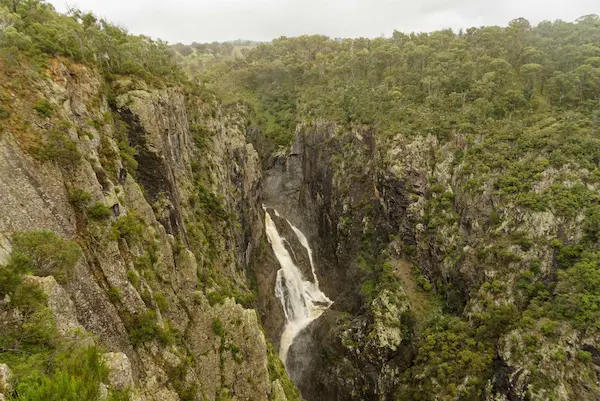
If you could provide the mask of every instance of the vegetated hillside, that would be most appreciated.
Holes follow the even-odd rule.
[[[225,106],[186,80],[168,45],[142,36],[133,36],[97,17],[76,11],[61,16],[46,2],[34,0],[1,0],[0,13],[0,398],[12,400],[158,400],[297,399],[297,392],[264,335],[254,309],[256,294],[253,267],[266,251],[260,195],[259,156],[245,138],[249,111],[242,105]]]
[[[408,35],[396,31],[391,38],[333,40],[321,36],[285,37],[257,47],[240,60],[216,64],[199,78],[224,98],[241,98],[251,105],[262,130],[254,140],[272,173],[297,180],[295,201],[315,223],[321,243],[321,259],[329,262],[322,285],[338,294],[332,312],[311,325],[298,352],[312,355],[308,370],[295,378],[307,399],[435,399],[588,400],[600,397],[600,251],[598,242],[600,233],[600,18],[592,14],[573,22],[543,22],[533,28],[525,19],[515,19],[506,27],[486,27]],[[407,280],[415,280],[429,296],[425,307],[421,297],[405,291]],[[412,272],[407,272],[403,260],[412,262]]]
[[[239,39],[231,42],[223,42],[201,43],[194,42],[189,45],[178,43],[172,46],[176,53],[178,62],[189,75],[194,76],[209,69],[212,64],[216,62],[229,61],[244,58],[247,53],[262,43],[260,42]]]

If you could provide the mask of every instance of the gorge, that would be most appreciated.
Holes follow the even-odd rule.
[[[484,400],[488,401],[595,400],[600,398],[600,81],[600,17],[591,14],[573,22],[512,20],[507,26],[413,34],[394,33],[390,38],[332,39],[315,34],[233,49],[231,44],[175,46],[131,34],[91,14],[75,10],[64,16],[44,1],[0,1],[0,400],[194,401],[199,400]]]

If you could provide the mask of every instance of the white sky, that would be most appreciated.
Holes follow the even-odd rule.
[[[525,17],[533,24],[543,20],[561,19],[570,21],[587,14],[600,14],[600,0],[149,0],[49,0],[60,11],[65,11],[67,4],[94,13],[128,29],[131,33],[142,34],[176,43],[206,42],[245,39],[267,41],[280,36],[297,36],[303,34],[322,34],[332,37],[374,37],[383,35],[390,36],[394,29],[404,32],[427,31],[448,28],[456,29],[484,25],[505,25],[514,18]]]

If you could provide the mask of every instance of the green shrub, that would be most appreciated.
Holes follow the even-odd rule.
[[[196,145],[199,150],[205,150],[208,146],[208,137],[210,136],[210,132],[208,128],[204,125],[190,124],[189,130],[193,137],[194,141]]]
[[[42,99],[36,103],[33,107],[34,110],[42,116],[49,118],[52,116],[53,111],[53,107],[46,99]]]
[[[279,380],[282,386],[287,399],[288,401],[296,400],[300,400],[300,392],[289,377],[286,371],[283,363],[274,349],[271,343],[267,341],[267,355],[269,379],[271,381]]]
[[[590,352],[579,350],[577,354],[577,356],[578,360],[584,363],[588,363],[592,361],[592,355]]]
[[[55,400],[68,401],[95,400],[100,397],[100,383],[107,380],[108,370],[102,363],[100,351],[95,346],[83,349],[77,348],[69,349],[53,354],[38,368],[17,375],[17,384],[14,392],[16,400],[39,401]]]
[[[226,298],[226,296],[222,295],[220,292],[216,291],[211,291],[206,294],[208,301],[211,306],[214,306],[218,304],[222,304]]]
[[[209,214],[223,220],[227,220],[229,216],[228,215],[224,208],[221,200],[218,196],[211,192],[203,186],[199,186],[197,191],[199,203],[199,206],[209,212]]]
[[[131,389],[127,388],[125,389],[117,389],[111,388],[110,391],[109,396],[107,401],[130,401],[131,399]]]
[[[3,119],[8,119],[10,117],[10,113],[7,110],[0,106],[0,120]]]
[[[540,327],[540,331],[546,336],[555,336],[558,328],[558,322],[554,321],[547,321]]]
[[[186,357],[180,364],[167,370],[167,375],[168,375],[170,384],[172,385],[182,401],[195,401],[198,393],[198,387],[197,383],[193,383],[189,386],[186,380],[187,373],[193,362],[193,357]]]
[[[132,240],[141,239],[143,232],[143,220],[139,213],[133,211],[125,215],[118,218],[113,224],[113,228],[120,238]]]
[[[112,216],[112,210],[108,207],[102,203],[99,202],[87,208],[87,213],[90,218],[96,220],[106,220]]]
[[[230,349],[233,358],[236,362],[241,363],[243,359],[243,356],[240,349],[237,345],[233,344],[230,345]]]
[[[108,292],[108,294],[107,294],[110,301],[114,303],[119,301],[122,299],[122,295],[121,290],[115,287],[111,287]]]
[[[122,141],[118,141],[118,146],[120,150],[120,156],[124,166],[131,175],[136,171],[138,167],[138,163],[135,157],[137,153],[136,149],[130,146],[128,142],[124,140],[120,140]]]
[[[154,292],[154,300],[156,304],[161,311],[166,311],[168,308],[168,303],[165,297],[162,293],[158,292]]]
[[[87,207],[91,201],[92,197],[89,193],[83,190],[78,188],[74,188],[69,191],[68,196],[69,202],[74,206],[76,210],[80,211],[84,211]]]
[[[80,247],[74,242],[64,240],[54,233],[47,231],[37,231],[35,232],[27,232],[15,234],[13,238],[15,258],[19,258],[21,265],[20,269],[41,276],[47,276],[52,275],[60,282],[64,282],[70,277],[75,266],[82,254]]]
[[[416,281],[419,286],[425,291],[431,291],[432,287],[431,283],[422,275],[418,274],[420,275],[416,275]]]
[[[63,166],[68,167],[80,161],[81,156],[75,143],[64,133],[56,129],[53,129],[43,138],[40,144],[32,148],[32,152],[35,157],[44,162],[52,161],[58,163]]]
[[[213,331],[215,335],[222,337],[223,337],[225,333],[222,322],[221,321],[219,318],[215,318],[213,321],[212,326]]]
[[[156,340],[165,345],[173,342],[173,336],[169,331],[160,327],[157,322],[156,312],[148,310],[133,317],[130,325],[129,336],[131,342],[135,345],[139,345],[149,341]]]
[[[127,275],[128,281],[136,288],[140,287],[139,286],[139,277],[138,273],[134,270],[128,270]]]

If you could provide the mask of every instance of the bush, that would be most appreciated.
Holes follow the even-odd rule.
[[[112,287],[111,287],[108,292],[108,297],[111,302],[117,302],[121,300],[122,296],[121,292],[118,288]]]
[[[156,304],[161,311],[166,311],[168,308],[168,303],[165,297],[162,293],[158,292],[157,291],[154,295],[154,300]]]
[[[101,354],[97,347],[82,348],[66,349],[60,352],[52,354],[36,369],[31,369],[17,376],[18,381],[14,393],[17,400],[39,401],[54,400],[75,401],[100,399],[100,384],[108,377],[108,370],[101,360]]]
[[[223,220],[227,220],[229,216],[224,208],[221,200],[218,196],[211,192],[203,186],[198,186],[198,194],[199,206],[204,209],[208,211],[209,214]]]
[[[122,141],[118,141],[118,146],[120,150],[120,155],[122,162],[124,166],[131,175],[136,171],[138,167],[138,163],[135,157],[137,153],[136,149],[130,146],[128,142],[124,140],[120,140]]]
[[[128,270],[127,275],[128,280],[136,289],[139,285],[139,277],[138,273],[134,270]]]
[[[47,231],[39,231],[35,232],[26,232],[13,235],[14,251],[13,249],[14,257],[18,259],[20,264],[19,270],[32,273],[41,276],[47,276],[52,275],[60,282],[64,282],[70,277],[75,266],[82,254],[81,248],[74,242],[64,240],[54,233]]]
[[[80,211],[84,211],[87,207],[91,201],[92,197],[89,193],[83,190],[78,188],[74,188],[69,191],[68,198],[70,203],[74,206],[76,210]]]
[[[33,106],[33,109],[42,116],[49,118],[51,117],[53,112],[53,108],[51,104],[45,99],[41,99],[40,101]]]
[[[7,110],[0,106],[0,119],[8,119],[10,117],[10,113]]]
[[[212,326],[214,334],[218,336],[223,337],[225,333],[222,322],[221,321],[219,318],[214,318]]]
[[[128,239],[133,240],[141,238],[143,231],[143,220],[139,214],[134,211],[124,216],[119,217],[113,224],[113,228],[120,238]]]
[[[547,321],[541,326],[540,331],[546,336],[555,336],[558,328],[558,322],[554,321]]]
[[[592,361],[592,354],[589,352],[580,350],[579,352],[578,350],[577,356],[578,360],[584,363],[588,363]]]
[[[70,166],[78,162],[82,158],[75,143],[65,134],[56,129],[52,129],[43,140],[41,144],[32,148],[33,155],[43,162],[51,161],[56,162],[63,166]]]
[[[153,310],[149,310],[133,317],[129,334],[130,341],[135,345],[139,345],[153,340],[157,340],[164,345],[172,343],[173,339],[172,333],[160,327],[157,322],[156,314]]]
[[[96,220],[106,220],[112,216],[112,210],[108,207],[102,203],[97,203],[87,208],[87,213],[90,218]]]

